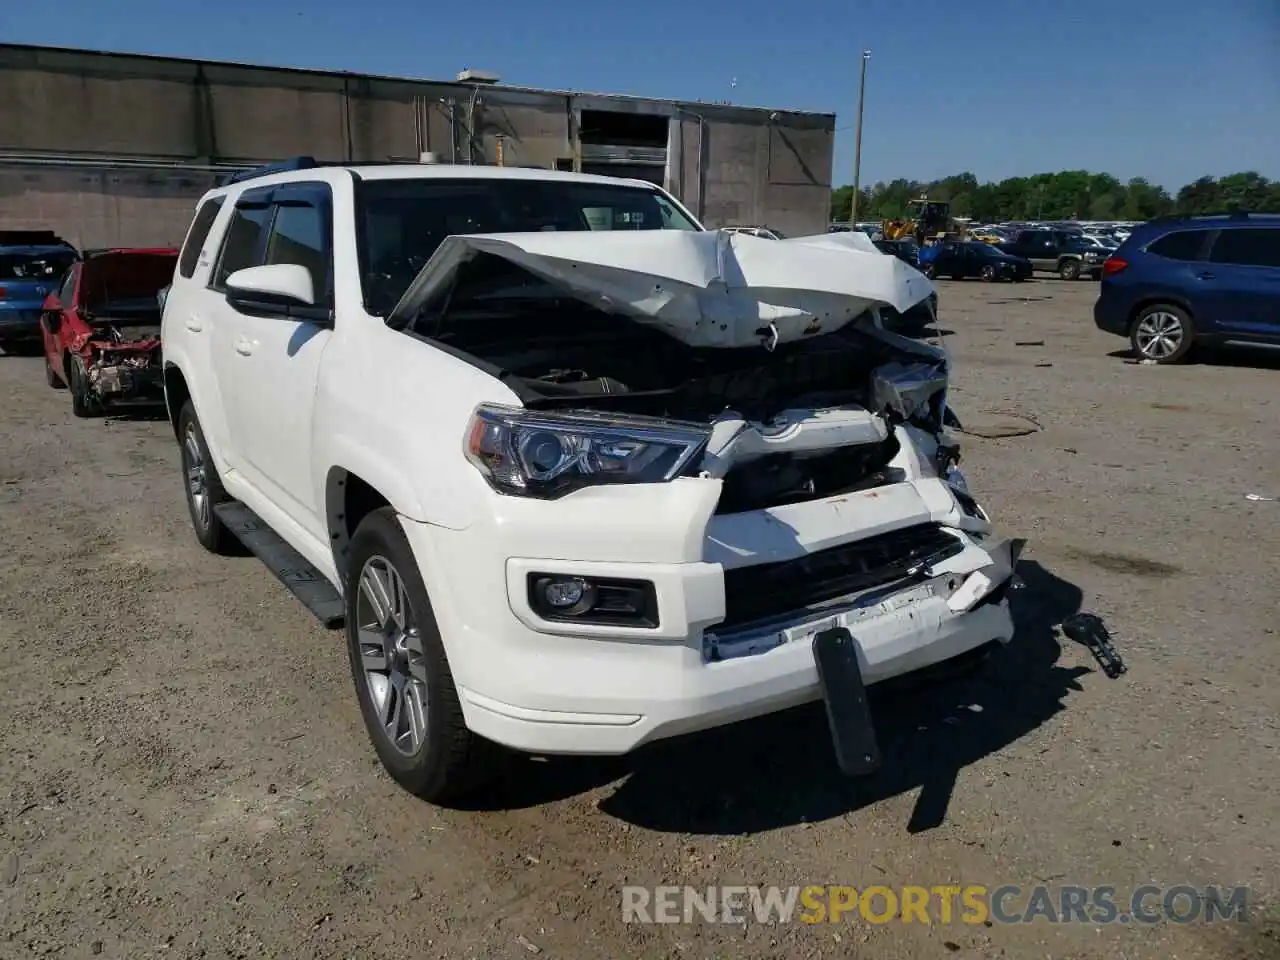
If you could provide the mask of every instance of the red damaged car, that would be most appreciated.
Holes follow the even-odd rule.
[[[87,252],[82,261],[69,267],[57,291],[46,297],[40,324],[46,361],[46,377],[50,387],[70,387],[74,415],[81,417],[97,416],[110,407],[163,402],[160,326],[163,293],[171,282],[180,251],[170,248],[120,249]]]

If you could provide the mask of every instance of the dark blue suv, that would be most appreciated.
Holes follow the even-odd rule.
[[[1136,356],[1164,364],[1182,361],[1196,343],[1207,343],[1280,348],[1280,215],[1232,214],[1219,216],[1158,218],[1136,228],[1128,239],[1104,263],[1100,294],[1093,311],[1097,328],[1129,338]]]

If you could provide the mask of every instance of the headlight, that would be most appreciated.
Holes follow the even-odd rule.
[[[465,439],[464,454],[495,489],[504,494],[552,499],[586,486],[611,483],[664,483],[678,476],[702,450],[710,437],[707,426],[626,415],[599,416],[586,413],[551,414],[483,403],[474,413]]]

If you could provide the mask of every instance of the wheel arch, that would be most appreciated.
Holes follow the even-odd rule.
[[[172,363],[165,363],[163,370],[163,383],[167,415],[174,433],[175,439],[178,439],[179,418],[182,408],[191,397],[191,393],[184,375],[179,367]]]
[[[327,471],[324,487],[325,518],[335,566],[340,579],[345,583],[347,575],[346,564],[352,536],[365,516],[377,509],[388,506],[401,515],[416,516],[417,512],[400,485],[378,471],[367,469],[352,469],[336,464]]]
[[[1136,301],[1129,311],[1127,318],[1127,326],[1131,329],[1142,312],[1151,307],[1166,304],[1174,306],[1186,312],[1194,327],[1196,323],[1196,316],[1188,300],[1177,294],[1161,294],[1145,296]]]

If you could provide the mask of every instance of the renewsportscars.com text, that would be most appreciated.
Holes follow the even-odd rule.
[[[1248,887],[1140,886],[1123,895],[1113,886],[997,886],[948,884],[933,886],[868,886],[816,885],[784,887],[738,886],[628,886],[622,888],[623,920],[628,923],[692,923],[697,921],[727,923],[848,923],[1003,924],[1026,923],[1140,924],[1245,921],[1249,895]]]

